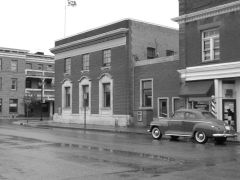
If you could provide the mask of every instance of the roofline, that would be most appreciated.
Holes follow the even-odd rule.
[[[161,27],[170,29],[175,30],[179,31],[178,30],[180,29],[166,26],[153,23],[148,22],[135,19],[129,18],[126,18],[116,21],[103,25],[90,29],[83,31],[82,32],[67,36],[66,37],[55,40],[55,44],[58,41],[73,37],[87,32],[92,31],[108,26],[119,23],[120,22],[129,20],[127,21],[133,21],[147,24],[152,25],[158,26]]]
[[[12,48],[0,47],[0,50],[5,50],[14,51],[18,51],[26,53],[29,53],[29,50],[20,49]]]

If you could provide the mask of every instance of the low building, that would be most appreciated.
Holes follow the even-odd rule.
[[[179,33],[180,45],[180,62],[181,66],[179,71],[182,83],[182,87],[180,93],[185,99],[188,108],[204,108],[211,111],[220,119],[225,121],[233,126],[238,131],[240,131],[240,53],[239,49],[240,43],[239,33],[240,27],[240,1],[238,0],[183,0],[179,0],[179,14],[181,15],[173,20],[177,21],[180,25]]]
[[[61,39],[55,42],[55,47],[50,50],[55,54],[55,88],[55,109],[54,120],[60,122],[123,126],[132,125],[146,125],[155,116],[157,118],[159,106],[164,109],[163,112],[168,114],[172,111],[168,103],[172,101],[172,97],[177,97],[178,93],[179,79],[176,72],[178,64],[178,30],[161,26],[128,19]],[[176,83],[176,85],[170,85],[170,83]],[[164,110],[168,107],[168,111]]]
[[[42,53],[31,54],[28,50],[15,49],[11,48],[0,48],[0,117],[5,119],[19,117],[40,117],[41,115],[44,117],[51,117],[53,113],[54,99],[54,89],[52,85],[54,81],[54,57],[52,56],[45,55]],[[43,87],[40,86],[43,84]]]

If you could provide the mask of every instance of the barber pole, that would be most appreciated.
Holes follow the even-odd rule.
[[[212,96],[211,103],[211,111],[214,116],[216,116],[217,115],[216,110],[216,101],[214,96]]]

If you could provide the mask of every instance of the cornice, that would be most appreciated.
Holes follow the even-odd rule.
[[[212,8],[204,9],[206,10],[201,10],[196,12],[183,15],[172,19],[172,20],[177,22],[180,24],[191,22],[207,18],[211,17],[216,16],[227,13],[238,11],[240,10],[240,0],[238,0],[238,1],[221,5]]]

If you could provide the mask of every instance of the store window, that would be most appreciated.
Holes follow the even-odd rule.
[[[10,99],[9,102],[9,113],[17,113],[18,111],[18,99]]]
[[[141,87],[140,85],[141,91],[141,107],[152,107],[152,93],[153,95],[152,88],[152,80],[141,80]]]

